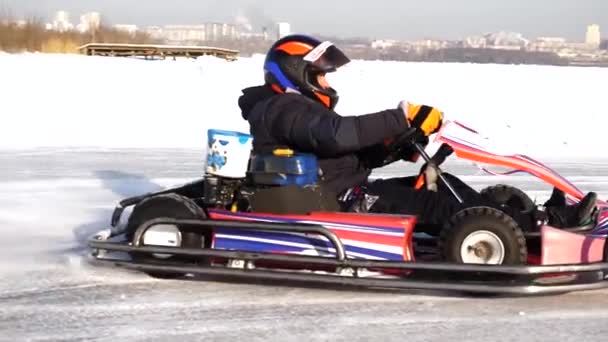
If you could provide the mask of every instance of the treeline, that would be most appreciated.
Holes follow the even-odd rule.
[[[553,65],[564,66],[569,64],[569,61],[552,52],[541,52],[517,50],[484,49],[480,48],[448,48],[432,50],[417,51],[405,50],[397,48],[390,48],[382,50],[354,48],[348,48],[344,49],[354,58],[382,60],[410,61],[415,62],[441,62],[495,64],[522,64]]]
[[[17,23],[4,19],[0,18],[0,51],[12,53],[19,52],[69,53],[74,53],[78,52],[78,47],[91,42],[104,43],[159,43],[151,39],[148,34],[138,33],[132,35],[126,32],[103,26],[92,32],[84,32],[72,31],[60,32],[52,30],[47,30],[41,21],[31,20],[24,23]]]
[[[161,44],[165,42],[152,39],[148,34],[141,32],[132,34],[102,25],[97,31],[84,33],[76,31],[59,32],[47,29],[41,20],[30,20],[24,23],[17,23],[2,15],[0,10],[0,51],[11,52],[78,53],[78,47],[91,42],[102,43]],[[372,49],[369,42],[362,39],[355,39],[351,41],[333,38],[332,40],[352,59],[408,61],[419,62],[454,62],[477,63],[514,64],[569,65],[570,61],[550,52],[539,52],[519,50],[506,50],[467,48],[458,47],[417,51],[395,46],[384,49]],[[192,45],[206,45],[233,49],[238,50],[241,56],[246,56],[257,53],[264,54],[272,44],[273,40],[255,39],[203,41]],[[603,42],[604,48],[608,48],[608,43]]]
[[[264,40],[260,38],[250,38],[252,39],[228,40],[219,40],[209,41],[193,42],[193,45],[201,45],[210,46],[229,49],[238,50],[240,56],[250,56],[254,54],[265,54],[272,45],[274,41],[268,40]]]
[[[562,66],[568,65],[570,61],[552,52],[541,52],[518,50],[507,50],[472,48],[462,48],[458,47],[433,50],[431,49],[420,51],[408,50],[398,47],[393,47],[385,49],[373,49],[367,44],[334,41],[351,59],[407,61],[416,62],[439,62],[472,63],[515,64],[555,65]],[[209,42],[202,42],[202,44],[239,50],[240,56],[246,56],[256,53],[264,54],[271,45],[273,41],[259,39],[257,40],[217,41]]]

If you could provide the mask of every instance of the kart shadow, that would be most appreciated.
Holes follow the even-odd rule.
[[[421,289],[398,289],[386,287],[372,287],[348,284],[323,284],[312,281],[282,280],[258,279],[250,279],[244,280],[236,276],[198,275],[196,276],[180,278],[178,281],[200,282],[211,282],[241,285],[267,287],[279,287],[329,291],[342,292],[355,292],[363,294],[367,293],[380,294],[427,296],[447,298],[477,299],[481,300],[503,298],[514,298],[527,297],[524,295],[506,294],[475,293],[459,291]],[[534,296],[539,297],[539,295]]]

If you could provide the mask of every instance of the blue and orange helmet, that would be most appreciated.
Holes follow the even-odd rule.
[[[340,67],[350,62],[349,58],[339,49],[329,41],[321,41],[307,35],[290,35],[277,40],[267,53],[264,65],[265,82],[276,92],[280,93],[293,92],[298,93],[321,102],[330,109],[334,109],[338,101],[338,95],[335,89],[322,87],[317,80],[318,75],[336,71]]]

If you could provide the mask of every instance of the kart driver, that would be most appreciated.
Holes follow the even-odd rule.
[[[244,119],[248,121],[253,139],[253,153],[271,153],[275,148],[286,147],[298,152],[312,153],[317,156],[321,175],[319,183],[338,196],[344,210],[361,212],[407,214],[417,215],[420,223],[431,224],[441,224],[458,211],[473,206],[489,206],[505,211],[518,222],[524,230],[536,228],[538,220],[542,219],[557,227],[577,226],[590,219],[594,209],[597,195],[590,192],[578,205],[566,206],[563,193],[555,192],[544,211],[525,213],[503,207],[484,197],[454,176],[443,173],[465,201],[461,205],[440,181],[436,192],[426,188],[416,189],[414,185],[416,177],[367,180],[373,169],[382,166],[387,153],[385,141],[397,137],[411,127],[417,128],[424,135],[422,143],[428,143],[428,137],[438,131],[442,124],[443,114],[439,109],[403,101],[395,108],[358,116],[341,116],[334,111],[338,98],[337,92],[327,82],[325,74],[336,70],[350,61],[342,51],[329,42],[323,42],[309,36],[299,35],[290,35],[276,41],[268,52],[264,65],[265,81],[263,85],[246,88],[238,102]],[[414,148],[406,148],[400,159],[415,162],[417,154]],[[428,169],[423,166],[423,174],[429,174]]]

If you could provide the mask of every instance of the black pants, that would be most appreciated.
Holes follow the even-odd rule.
[[[374,180],[367,185],[367,194],[378,197],[374,204],[370,207],[369,211],[375,213],[387,213],[416,215],[420,224],[440,226],[446,222],[454,214],[463,209],[476,206],[487,206],[501,210],[510,216],[525,230],[532,230],[535,226],[535,218],[534,213],[523,213],[513,208],[503,206],[485,197],[456,177],[445,172],[444,175],[462,198],[464,203],[460,204],[447,187],[439,179],[437,192],[429,191],[425,189],[417,190],[413,187],[417,177],[394,178]]]

